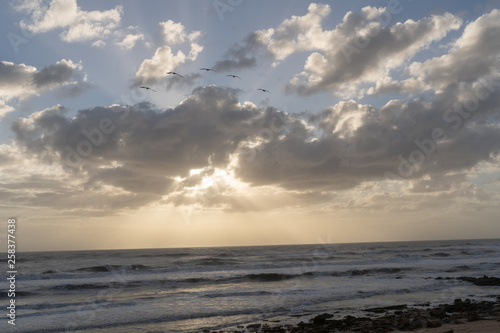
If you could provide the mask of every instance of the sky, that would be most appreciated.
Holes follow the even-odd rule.
[[[13,0],[0,2],[0,209],[3,217],[1,234],[6,236],[8,218],[17,218],[17,250],[29,251],[298,244],[488,238],[500,238],[500,1],[329,1],[325,2],[240,0],[178,1]]]

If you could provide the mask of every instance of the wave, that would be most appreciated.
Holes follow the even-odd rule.
[[[379,268],[361,269],[357,269],[340,272],[336,272],[331,275],[336,276],[364,276],[378,274],[391,274],[400,273],[404,271],[408,271],[414,269],[410,267],[406,268],[390,267],[386,267],[384,268]]]
[[[461,251],[461,254],[468,255],[468,256],[481,255],[485,253],[484,251],[480,250],[466,249],[468,250],[465,250]]]
[[[231,297],[235,297],[246,296],[244,297],[253,296],[257,296],[270,295],[273,293],[266,291],[254,291],[250,292],[234,292],[226,294],[220,294],[222,293],[214,294],[207,294],[202,297],[211,298],[218,298]]]
[[[27,258],[16,258],[16,262],[19,263],[24,263],[29,261],[29,259]]]
[[[438,252],[428,255],[423,256],[425,257],[447,257],[451,256],[451,254],[443,252]]]
[[[184,252],[180,252],[178,253],[171,253],[153,254],[145,254],[138,256],[141,257],[180,257],[184,257],[193,255],[192,253]]]
[[[77,272],[89,272],[96,273],[105,272],[109,272],[117,270],[138,271],[143,271],[152,269],[151,267],[144,265],[139,264],[135,265],[107,265],[95,266],[79,268],[72,271]],[[57,273],[53,271],[48,271],[48,272],[52,272]]]
[[[251,281],[265,282],[269,282],[286,280],[296,278],[300,276],[303,276],[308,273],[300,274],[291,274],[271,273],[261,273],[257,274],[250,274],[243,277]]]
[[[460,266],[455,266],[447,270],[444,271],[450,273],[454,272],[458,272],[467,270],[471,270],[471,267],[470,267],[466,265],[458,265]]]
[[[65,290],[78,290],[99,289],[104,289],[112,287],[114,282],[110,283],[104,284],[92,284],[88,283],[80,284],[71,284],[57,285],[50,288],[52,290],[62,291]]]
[[[24,297],[37,295],[37,293],[24,291],[15,291],[15,293],[16,297],[20,297],[18,296]],[[0,299],[11,298],[9,297],[8,296],[8,292],[6,291],[0,293]]]
[[[215,257],[206,257],[208,258],[203,258],[194,260],[187,262],[184,260],[175,262],[174,264],[180,265],[197,266],[219,266],[230,265],[230,266],[239,264],[242,263],[238,260],[234,259],[223,259]]]
[[[397,274],[406,271],[412,270],[413,268],[384,267],[382,268],[356,269],[337,272],[325,271],[311,271],[295,274],[279,272],[275,272],[253,273],[236,276],[224,277],[194,277],[175,279],[150,279],[134,280],[123,282],[114,281],[110,283],[77,283],[75,284],[69,283],[53,286],[49,289],[60,291],[99,289],[113,288],[128,289],[147,286],[149,288],[176,288],[188,285],[206,285],[211,284],[240,283],[246,282],[255,283],[279,282],[293,279],[304,278],[306,279],[323,276],[351,276],[356,277],[361,276]]]
[[[41,273],[42,274],[55,274],[60,272],[58,271],[52,270],[48,270]]]

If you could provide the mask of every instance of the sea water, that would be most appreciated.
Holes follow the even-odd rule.
[[[363,309],[400,304],[417,305],[425,303],[435,304],[452,302],[456,298],[489,300],[500,294],[500,287],[479,287],[453,278],[461,276],[500,276],[500,240],[464,240],[460,241],[438,241],[272,246],[86,251],[17,253],[16,302],[16,326],[9,325],[6,306],[4,318],[0,324],[0,332],[62,332],[66,331],[99,332],[201,332],[205,329],[222,330],[265,320],[304,320],[315,314],[327,312],[342,316],[346,314],[365,315]],[[1,280],[3,305],[8,305],[6,278]]]

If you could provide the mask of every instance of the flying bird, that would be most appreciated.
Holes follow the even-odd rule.
[[[260,89],[256,89],[264,92],[270,93],[270,91],[267,91],[269,90],[258,88]]]
[[[145,86],[141,86],[140,88],[141,88],[154,91],[155,92],[157,91],[149,87]]]
[[[183,76],[175,72],[171,71],[170,71],[165,74],[171,74],[176,75],[182,78]]]
[[[225,76],[230,77],[241,79],[242,78],[236,75],[235,75],[230,74]]]
[[[200,68],[200,70],[211,71],[215,71],[213,69],[209,68]]]

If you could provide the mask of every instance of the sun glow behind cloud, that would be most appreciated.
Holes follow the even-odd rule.
[[[17,47],[33,47],[45,41],[65,57],[39,52],[40,59],[25,53],[19,58],[0,59],[0,123],[10,136],[0,143],[0,194],[2,209],[34,225],[26,234],[36,250],[49,247],[36,240],[46,222],[54,227],[57,241],[51,249],[79,247],[143,247],[312,243],[324,236],[335,242],[349,241],[483,237],[500,233],[497,226],[500,172],[497,167],[500,139],[498,120],[499,44],[489,37],[500,33],[498,9],[462,4],[435,13],[431,4],[406,3],[391,9],[386,2],[341,10],[340,4],[289,4],[286,12],[276,3],[244,3],[227,12],[223,21],[212,8],[186,2],[161,4],[160,14],[155,1],[146,5],[85,3],[72,0],[30,1],[16,1],[18,13],[8,22],[19,24],[40,40]],[[245,30],[244,19],[262,11],[259,22],[250,23],[256,28]],[[103,234],[92,240],[92,230],[99,227]],[[42,101],[51,105],[38,108],[29,103]],[[50,20],[58,14],[67,14],[64,19]],[[214,67],[215,72],[199,71],[204,67]],[[184,76],[168,75],[166,71],[177,71]],[[476,230],[467,223],[479,220]],[[141,15],[129,14],[140,9]]]

